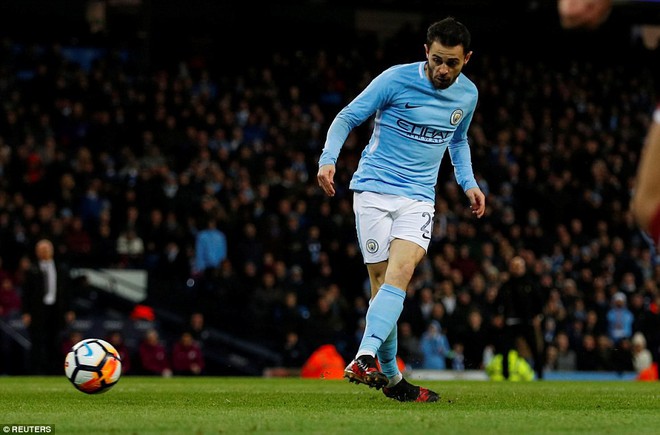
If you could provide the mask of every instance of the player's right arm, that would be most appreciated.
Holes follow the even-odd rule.
[[[317,182],[327,195],[334,196],[335,192],[334,185],[334,177],[336,170],[336,162],[342,147],[351,131],[365,121],[379,109],[386,104],[388,87],[386,79],[381,75],[377,77],[350,103],[339,112],[331,124],[328,130],[323,150],[319,159],[319,170],[317,174]]]
[[[335,195],[334,180],[334,176],[336,169],[334,162],[329,164],[325,164],[320,166],[317,176],[317,180],[319,185],[326,194],[331,197]]]
[[[319,170],[317,174],[317,181],[319,185],[326,194],[331,197],[335,195],[334,181],[334,177],[336,170],[335,164],[342,146],[351,130],[354,128],[355,118],[351,116],[349,107],[347,106],[335,117],[328,131],[323,151],[319,159]]]

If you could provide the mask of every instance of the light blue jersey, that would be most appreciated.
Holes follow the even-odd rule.
[[[443,156],[448,148],[454,170],[455,178],[464,191],[478,186],[473,173],[467,134],[478,99],[478,89],[462,72],[449,88],[442,90],[435,89],[425,74],[423,61],[390,67],[380,74],[349,104],[339,112],[329,128],[325,145],[318,165],[335,164],[341,149],[351,130],[364,122],[375,113],[375,125],[369,142],[363,151],[359,165],[351,180],[350,188],[355,191],[367,191],[397,195],[413,199],[434,203],[439,169]]]

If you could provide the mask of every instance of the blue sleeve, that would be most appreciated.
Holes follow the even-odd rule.
[[[222,263],[227,257],[228,253],[228,249],[226,237],[224,233],[220,232],[220,242],[218,247],[218,251],[219,263]]]
[[[425,354],[429,354],[433,353],[433,346],[431,340],[426,336],[424,336],[420,341],[420,347],[421,351]]]
[[[627,337],[632,337],[633,333],[633,330],[634,316],[631,311],[627,311],[626,316],[627,314],[627,320],[625,323],[625,333]]]
[[[448,147],[449,152],[452,164],[454,168],[454,172],[457,183],[461,186],[464,192],[472,188],[478,187],[472,168],[470,148],[467,137],[467,133],[474,113],[474,109],[465,116],[456,130]]]
[[[342,147],[351,130],[355,127],[353,119],[356,119],[352,115],[348,106],[347,106],[335,117],[328,130],[324,147],[321,155],[319,159],[319,166],[330,164],[335,164]]]
[[[451,349],[450,348],[449,342],[446,336],[444,334],[439,337],[438,349],[438,353],[443,356],[445,356],[449,353]]]
[[[206,252],[206,238],[202,236],[199,236],[195,248],[195,256],[194,263],[196,271],[200,272],[204,270],[206,262],[205,260]]]
[[[349,134],[353,129],[363,123],[379,109],[387,103],[389,90],[383,73],[377,77],[350,103],[339,112],[331,124],[328,130],[323,150],[319,160],[319,166],[327,164],[335,164],[341,149]]]

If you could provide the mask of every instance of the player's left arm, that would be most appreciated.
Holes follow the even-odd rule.
[[[455,132],[448,147],[451,160],[454,170],[455,178],[464,191],[470,202],[472,213],[478,218],[482,217],[485,212],[485,196],[478,185],[473,173],[469,143],[467,137],[467,132],[473,116],[474,109],[465,115]]]

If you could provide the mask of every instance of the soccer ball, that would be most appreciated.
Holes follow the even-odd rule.
[[[93,394],[106,392],[118,382],[122,370],[121,359],[116,349],[109,343],[103,340],[95,338],[89,338],[76,343],[67,354],[64,363],[65,375],[78,390],[88,394]]]

